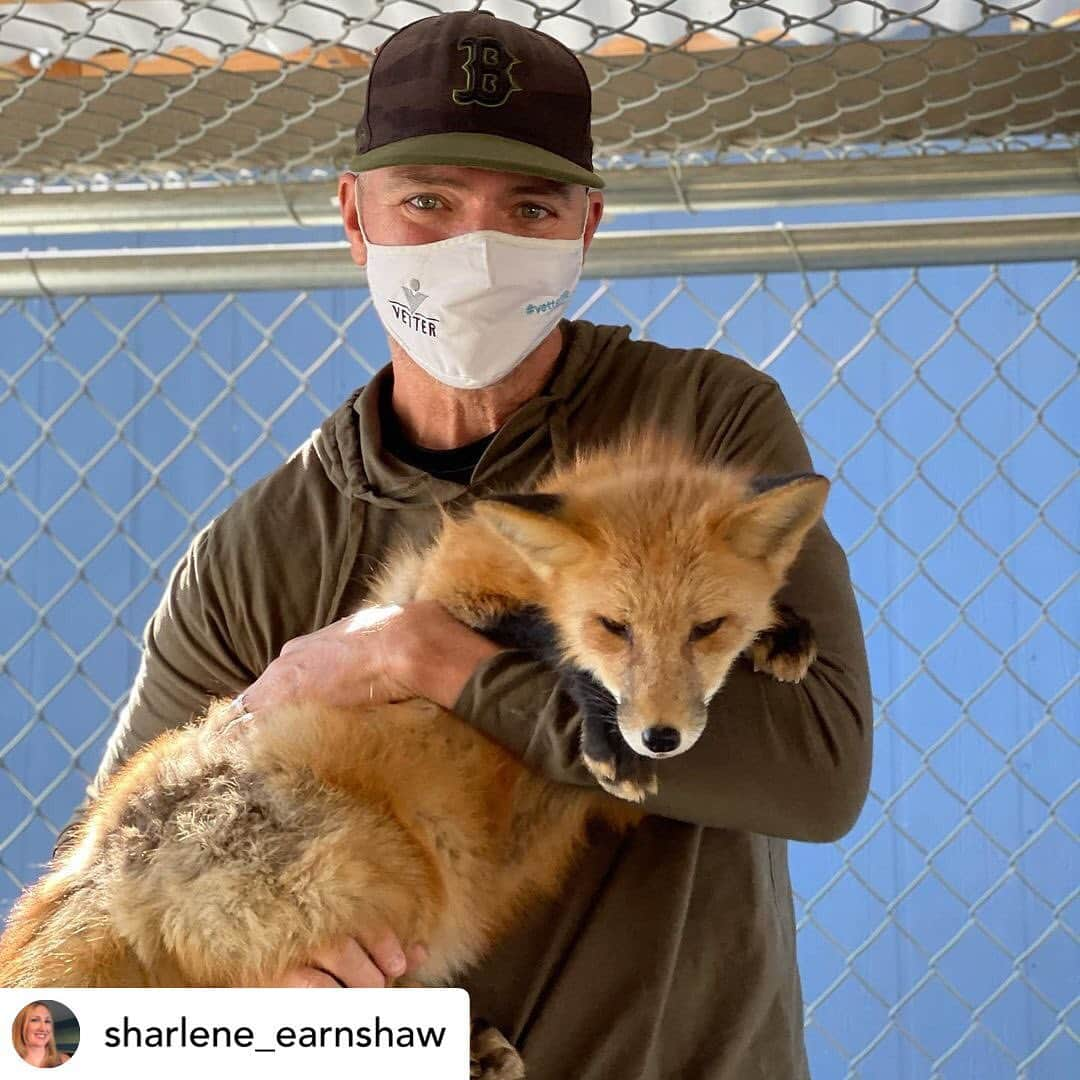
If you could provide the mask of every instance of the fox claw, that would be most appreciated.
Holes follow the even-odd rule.
[[[614,782],[598,777],[597,778],[600,785],[608,793],[627,801],[640,804],[650,794],[656,794],[658,788],[655,776],[643,785],[634,780],[628,778],[618,782]]]
[[[655,770],[651,763],[635,754],[627,748],[625,757],[616,756],[607,760],[600,760],[583,753],[583,762],[605,791],[627,801],[641,803],[648,795],[658,793],[658,784]]]
[[[767,673],[780,682],[796,683],[802,681],[816,656],[812,655],[801,658],[782,656],[769,657],[756,643],[753,649],[753,663],[755,671]]]
[[[525,1080],[524,1064],[516,1050],[497,1029],[485,1021],[475,1019],[472,1024],[470,1046],[470,1077],[476,1080]]]
[[[776,609],[777,618],[773,626],[759,634],[750,647],[754,671],[765,672],[781,682],[799,682],[805,677],[817,654],[813,632],[809,623],[788,606],[778,605]]]
[[[602,785],[615,783],[615,773],[612,762],[601,761],[591,757],[587,754],[583,753],[583,760],[589,770],[593,775]]]

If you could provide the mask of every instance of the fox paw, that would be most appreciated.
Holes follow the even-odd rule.
[[[655,768],[652,760],[636,754],[627,744],[614,724],[608,721],[592,723],[587,716],[583,729],[582,757],[586,766],[605,791],[627,801],[640,803],[650,794],[656,794],[658,789]]]
[[[816,644],[811,624],[786,605],[777,605],[777,619],[773,626],[759,634],[750,647],[754,670],[765,672],[782,682],[797,682],[802,680],[816,657]]]
[[[524,1064],[516,1050],[494,1026],[483,1020],[473,1020],[470,1041],[470,1080],[525,1080]]]
[[[658,790],[655,774],[642,780],[626,777],[616,780],[607,779],[595,772],[590,765],[590,770],[596,778],[601,787],[610,794],[632,803],[641,803],[650,794],[656,794]]]

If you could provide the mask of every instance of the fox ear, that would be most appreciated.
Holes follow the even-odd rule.
[[[754,496],[725,519],[725,539],[740,554],[748,558],[763,559],[779,570],[786,570],[796,556],[808,531],[821,517],[830,485],[826,478],[815,474],[800,474],[792,476],[760,479],[753,484]]]
[[[552,570],[578,561],[587,551],[587,541],[562,518],[564,500],[561,496],[544,494],[490,496],[477,501],[473,509],[481,521],[511,543],[539,573],[545,576]]]

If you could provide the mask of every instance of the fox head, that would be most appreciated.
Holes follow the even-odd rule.
[[[548,482],[540,494],[495,496],[477,502],[475,511],[482,521],[512,546],[537,577],[542,606],[555,627],[567,664],[589,673],[613,698],[615,718],[624,741],[638,754],[656,759],[690,749],[705,727],[707,704],[721,687],[734,661],[774,619],[772,602],[807,533],[821,515],[830,484],[815,473],[755,482],[744,472],[679,460],[661,466],[637,465],[614,469],[600,457]]]

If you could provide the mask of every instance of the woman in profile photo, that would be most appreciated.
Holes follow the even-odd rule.
[[[40,1068],[54,1068],[69,1060],[71,1055],[59,1051],[55,1042],[53,1017],[45,1002],[36,1001],[29,1004],[19,1011],[13,1023],[12,1036],[15,1049],[28,1064]]]

